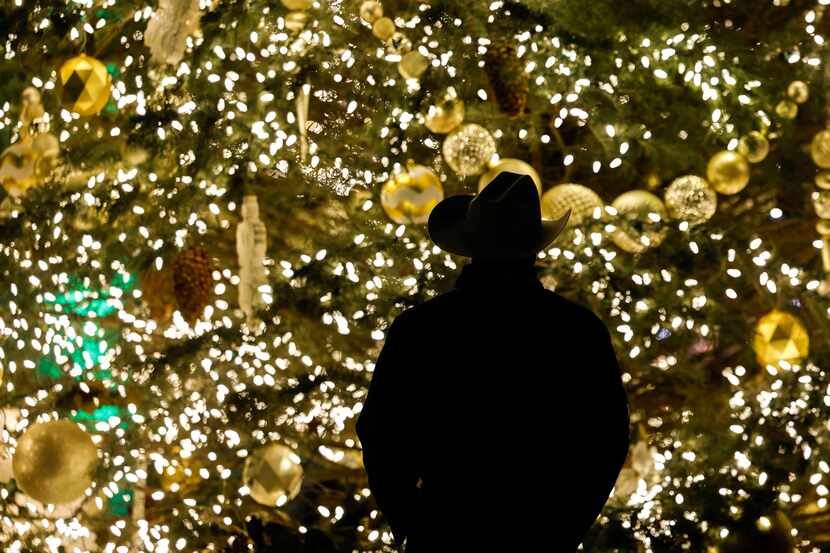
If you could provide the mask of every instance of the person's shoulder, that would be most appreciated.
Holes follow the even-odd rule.
[[[588,307],[568,299],[561,295],[551,290],[545,290],[544,295],[547,307],[555,311],[559,316],[563,316],[576,325],[591,327],[600,327],[605,328],[605,324],[599,316],[592,310]]]
[[[394,323],[399,326],[401,325],[406,326],[416,324],[420,321],[442,315],[455,306],[459,299],[456,290],[452,290],[429,299],[424,302],[407,308],[396,317]]]

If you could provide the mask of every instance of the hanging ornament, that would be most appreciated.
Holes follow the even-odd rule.
[[[300,161],[305,164],[308,154],[309,145],[308,142],[308,116],[310,100],[310,84],[306,83],[301,86],[296,99],[296,115],[300,138]]]
[[[398,65],[398,71],[406,80],[418,80],[429,67],[429,60],[419,52],[416,49],[405,54]]]
[[[192,324],[202,316],[205,308],[210,302],[213,292],[213,281],[212,277],[213,265],[212,261],[205,250],[197,247],[188,249],[181,252],[172,260],[171,266],[174,290],[178,306],[185,320]]]
[[[815,185],[819,188],[825,190],[830,190],[830,171],[821,171],[815,176],[814,181]]]
[[[775,111],[778,116],[784,119],[791,120],[796,118],[798,113],[798,105],[791,100],[785,99],[779,102],[775,107]]]
[[[761,365],[777,365],[781,360],[792,364],[797,363],[806,357],[809,352],[809,336],[801,321],[795,315],[779,310],[773,310],[761,318],[756,325],[753,343],[753,348]]]
[[[478,190],[480,191],[502,172],[510,172],[518,174],[531,176],[538,192],[541,197],[542,191],[542,183],[541,178],[537,171],[530,165],[522,160],[510,158],[503,158],[494,163],[490,163],[490,169],[482,175],[479,180]]]
[[[696,225],[706,222],[715,214],[717,206],[717,195],[706,180],[694,175],[686,175],[676,179],[670,184],[665,193],[665,204],[669,214],[673,219],[686,221],[691,225]]]
[[[707,179],[712,187],[719,193],[726,195],[736,194],[745,188],[749,181],[750,175],[749,163],[742,155],[736,152],[724,150],[714,155],[710,160],[707,166]]]
[[[300,459],[289,447],[276,443],[272,443],[258,449],[247,459],[243,471],[243,481],[250,490],[251,497],[260,504],[273,507],[280,507],[298,495],[302,485],[303,473]]]
[[[267,230],[265,224],[260,220],[258,201],[255,195],[244,196],[241,210],[243,221],[237,226],[236,243],[237,251],[240,268],[239,275],[239,305],[246,316],[249,327],[255,324],[254,313],[263,303],[259,288],[267,283],[267,275],[264,263],[267,246]]]
[[[513,43],[505,41],[497,41],[488,46],[485,61],[484,69],[494,93],[497,102],[501,112],[511,116],[517,116],[524,111],[529,93],[529,77]]]
[[[281,0],[281,3],[288,9],[294,11],[302,11],[310,9],[313,5],[313,0]]]
[[[303,11],[288,12],[284,17],[285,28],[293,33],[299,33],[306,25],[308,18],[308,14]]]
[[[458,96],[457,92],[453,87],[449,87],[444,91],[439,94],[430,102],[425,118],[425,125],[431,132],[439,134],[447,134],[456,128],[463,122],[465,113],[465,107],[464,103]]]
[[[384,184],[381,191],[381,205],[391,220],[399,224],[421,224],[426,223],[434,206],[444,198],[443,188],[438,177],[430,168],[410,162],[406,171],[395,176]]]
[[[597,209],[603,208],[603,203],[600,197],[591,189],[583,185],[572,183],[565,183],[554,186],[544,193],[541,200],[542,218],[553,220],[557,219],[570,209],[571,211],[569,226],[579,226],[593,217]]]
[[[97,449],[88,434],[71,421],[59,420],[34,425],[28,428],[19,439],[13,460],[14,475],[18,485],[26,494],[43,503],[60,504],[72,502],[82,496],[92,482],[92,476],[97,463]]]
[[[193,456],[182,457],[177,454],[163,470],[161,474],[161,487],[165,491],[182,495],[188,495],[195,490],[198,489],[202,482],[200,471],[203,467],[202,464],[195,460]]]
[[[166,267],[161,272],[152,267],[143,273],[140,279],[141,297],[149,309],[151,318],[159,325],[163,326],[171,321],[175,307],[176,300],[174,291],[172,271]]]
[[[375,37],[383,41],[386,41],[392,37],[396,30],[394,22],[389,17],[382,17],[373,24],[372,32]]]
[[[619,213],[615,229],[611,236],[615,244],[622,249],[630,253],[640,253],[651,247],[656,247],[661,243],[665,236],[664,222],[667,216],[666,209],[662,201],[656,195],[644,190],[632,190],[617,197],[611,205]]]
[[[391,55],[402,56],[412,50],[412,42],[406,35],[400,32],[394,32],[390,38],[386,40],[386,48],[387,54]]]
[[[98,114],[110,98],[111,84],[111,79],[105,65],[95,58],[82,54],[65,62],[59,69],[60,82],[62,86],[61,99],[64,106],[69,110],[84,116]]]
[[[20,409],[11,407],[0,408],[0,483],[5,484],[11,481],[14,476],[12,461],[12,450],[10,447],[12,434],[16,433],[20,419]]]
[[[383,8],[380,2],[373,0],[366,0],[360,5],[359,14],[361,19],[370,25],[374,24],[377,20],[383,17]]]
[[[476,124],[466,124],[459,127],[445,138],[442,149],[444,158],[451,169],[463,177],[477,175],[484,171],[491,158],[496,152],[495,142],[491,134],[484,128]]]
[[[740,139],[738,147],[738,152],[742,155],[751,163],[759,163],[765,159],[769,152],[769,143],[766,137],[760,131],[752,131]]]
[[[791,100],[798,104],[804,104],[809,98],[809,87],[805,82],[798,80],[790,82],[787,89],[787,94]]]
[[[812,159],[817,166],[824,169],[830,169],[830,129],[826,129],[816,134],[811,142],[810,151]]]
[[[830,219],[830,190],[822,189],[824,190],[813,191],[811,196],[814,208],[817,216],[823,219]]]
[[[198,0],[160,0],[159,5],[148,23],[144,36],[144,44],[149,48],[153,60],[158,63],[165,64],[178,64],[183,58],[186,50],[188,37],[198,33],[200,28],[200,12]]]

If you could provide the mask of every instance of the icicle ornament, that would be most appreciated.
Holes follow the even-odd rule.
[[[242,211],[242,221],[237,227],[237,251],[240,268],[239,277],[239,304],[247,319],[249,326],[255,323],[254,311],[263,303],[258,289],[266,283],[266,273],[264,262],[267,246],[267,231],[264,222],[260,220],[257,195],[248,195],[243,198]]]

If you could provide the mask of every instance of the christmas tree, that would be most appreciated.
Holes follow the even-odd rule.
[[[443,196],[478,190],[503,169],[532,175],[539,188],[546,218],[573,209],[570,230],[537,260],[544,285],[596,312],[610,328],[631,403],[633,448],[613,494],[582,546],[587,552],[830,551],[830,374],[830,152],[827,0],[562,0],[401,2],[394,0],[10,0],[0,5],[0,375],[0,542],[6,551],[392,551],[392,536],[367,487],[354,426],[388,325],[401,312],[450,288],[463,260],[440,251],[427,237],[423,222]],[[545,508],[567,510],[567,497],[551,497]]]

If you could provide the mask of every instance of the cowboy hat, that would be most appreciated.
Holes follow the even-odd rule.
[[[441,249],[461,256],[506,259],[534,256],[546,247],[564,230],[570,215],[570,210],[557,220],[542,220],[538,191],[530,176],[503,171],[478,194],[465,194],[448,197],[434,207],[428,221],[428,232],[430,237]]]

